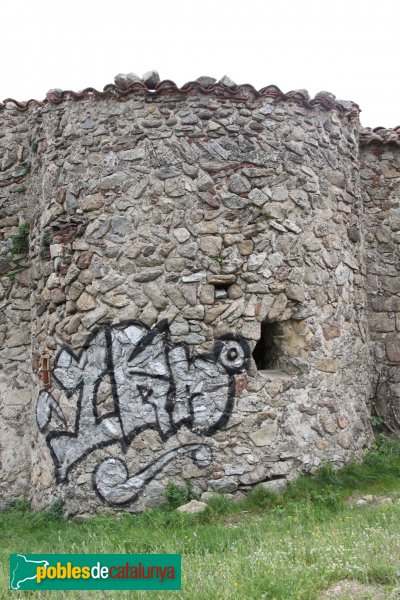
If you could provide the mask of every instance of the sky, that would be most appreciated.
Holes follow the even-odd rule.
[[[202,75],[209,75],[219,79],[226,74],[237,83],[250,83],[258,89],[275,83],[283,92],[306,88],[312,96],[322,90],[332,92],[337,98],[356,102],[362,108],[361,121],[365,127],[394,127],[400,124],[400,63],[399,0],[176,0],[70,0],[62,2],[55,0],[6,0],[1,7],[0,37],[2,50],[0,86],[0,100],[14,98],[20,101],[31,98],[42,99],[50,88],[79,90],[90,86],[101,90],[108,82],[112,84],[115,74],[133,72],[141,76],[150,69],[158,69],[161,79],[170,79],[181,85]]]

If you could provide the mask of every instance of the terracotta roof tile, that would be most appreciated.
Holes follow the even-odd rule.
[[[102,92],[90,87],[78,92],[67,90],[52,90],[48,92],[45,99],[41,101],[32,99],[25,102],[19,102],[10,98],[5,99],[0,105],[0,112],[11,106],[19,111],[26,111],[32,106],[40,107],[50,104],[56,105],[69,100],[76,101],[91,97],[98,98],[116,97],[120,99],[132,96],[194,95],[203,94],[233,101],[246,102],[262,97],[269,98],[279,101],[293,101],[302,106],[309,108],[320,107],[327,111],[336,110],[341,116],[346,117],[350,120],[357,119],[360,111],[359,107],[356,103],[337,100],[334,95],[327,92],[319,92],[314,99],[309,99],[307,92],[303,90],[295,90],[284,93],[275,85],[264,87],[257,91],[253,86],[248,84],[228,86],[218,82],[207,86],[198,81],[191,81],[179,88],[175,83],[169,80],[163,80],[152,90],[148,89],[143,82],[120,81],[117,85],[113,84],[106,85]]]
[[[190,81],[179,88],[173,81],[167,80],[162,81],[155,86],[154,90],[147,87],[143,81],[131,81],[123,77],[117,78],[115,84],[109,84],[104,87],[103,92],[90,87],[78,92],[54,89],[48,92],[45,99],[40,101],[33,99],[23,102],[8,98],[0,103],[0,113],[10,107],[21,112],[26,112],[31,107],[42,107],[48,105],[57,105],[67,101],[77,101],[89,98],[116,98],[121,99],[133,96],[161,96],[176,95],[180,96],[207,95],[238,102],[250,102],[258,98],[268,98],[278,101],[292,101],[307,108],[319,107],[327,111],[336,110],[341,116],[353,121],[359,117],[360,109],[356,103],[338,100],[334,95],[328,92],[320,92],[311,100],[306,90],[295,90],[284,93],[276,85],[269,85],[257,91],[251,84],[235,85],[225,85],[221,82],[217,82],[206,85],[202,81],[216,81],[212,78],[204,77],[196,81]],[[390,129],[381,127],[361,129],[359,141],[364,146],[372,143],[395,144],[400,145],[400,126]]]
[[[395,126],[397,127],[391,128],[378,127],[371,129],[373,128],[363,128],[360,133],[360,145],[364,146],[373,143],[393,144],[400,145],[400,126]]]

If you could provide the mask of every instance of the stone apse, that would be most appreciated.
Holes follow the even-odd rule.
[[[400,294],[398,266],[400,215],[397,190],[400,179],[398,130],[370,130],[360,127],[358,106],[322,92],[311,100],[304,90],[284,94],[274,85],[257,91],[251,86],[203,78],[179,88],[170,81],[144,80],[121,75],[101,93],[90,88],[79,93],[51,90],[43,102],[5,100],[0,109],[0,500],[28,497],[36,510],[62,498],[68,515],[75,516],[112,508],[136,511],[160,504],[168,481],[182,486],[187,480],[198,494],[213,491],[239,496],[261,481],[271,490],[330,461],[336,467],[361,456],[373,438],[369,417],[377,412],[390,428],[398,426]]]

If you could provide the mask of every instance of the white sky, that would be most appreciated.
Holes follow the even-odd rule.
[[[218,79],[226,74],[238,83],[252,83],[257,89],[275,83],[283,92],[306,87],[312,96],[320,90],[330,91],[339,98],[357,102],[362,108],[361,120],[364,125],[392,127],[400,124],[399,30],[400,0],[96,0],[3,0],[0,13],[1,68],[0,85],[0,100],[10,97],[20,100],[31,98],[43,99],[48,89],[57,88],[78,90],[90,86],[101,89],[119,73],[135,72],[140,76],[149,69],[156,68],[162,79],[170,79],[181,85],[202,75],[211,75]]]

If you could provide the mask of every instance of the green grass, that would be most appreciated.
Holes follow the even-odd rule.
[[[179,598],[191,600],[227,599],[310,600],[317,599],[323,590],[338,581],[349,579],[376,586],[390,597],[390,592],[400,588],[400,441],[381,437],[362,464],[352,464],[337,472],[325,466],[313,477],[302,476],[279,497],[257,487],[244,501],[233,503],[223,497],[213,497],[206,512],[199,515],[181,515],[168,506],[136,515],[121,513],[114,516],[98,516],[83,524],[62,520],[60,503],[55,503],[47,512],[32,514],[27,503],[21,502],[0,514],[0,537],[2,553],[0,598],[60,598],[63,593],[68,598],[134,598],[148,598],[147,592],[12,592],[8,591],[8,553],[183,553],[183,592],[151,592],[151,598]],[[393,504],[355,506],[348,498],[367,494],[391,496]],[[169,490],[174,504],[176,490]]]
[[[265,218],[270,219],[274,218],[271,212],[267,210],[261,210],[259,214]]]
[[[16,255],[22,254],[26,254],[29,250],[29,238],[30,226],[29,222],[23,222],[18,229],[18,233],[12,236],[11,237],[11,243],[10,254],[12,259]]]

